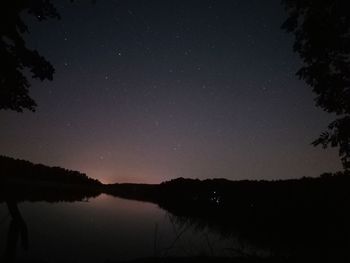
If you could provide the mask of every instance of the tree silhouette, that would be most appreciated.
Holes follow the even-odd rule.
[[[33,16],[39,21],[45,20],[49,18],[59,18],[57,11],[49,0],[7,0],[0,4],[0,96],[0,109],[8,109],[21,112],[25,109],[35,111],[36,105],[35,101],[29,96],[28,92],[31,85],[23,71],[27,68],[30,72],[32,77],[42,81],[46,79],[52,80],[54,72],[53,66],[42,56],[35,50],[28,49],[22,35],[29,31],[27,26],[20,16],[25,12]]]
[[[315,100],[317,106],[330,113],[334,113],[339,117],[328,126],[328,130],[322,133],[319,138],[312,143],[314,146],[321,145],[325,148],[329,146],[339,148],[339,153],[345,170],[350,169],[350,11],[350,2],[347,0],[282,0],[285,6],[288,14],[287,20],[283,23],[282,28],[295,35],[294,51],[298,53],[303,62],[303,66],[296,74],[310,86],[316,95]]]

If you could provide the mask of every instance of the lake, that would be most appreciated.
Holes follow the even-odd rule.
[[[237,262],[349,262],[350,239],[348,185],[339,179],[337,188],[328,183],[326,188],[319,188],[319,184],[315,183],[311,187],[305,182],[291,194],[290,188],[293,183],[287,184],[288,189],[279,183],[278,194],[271,194],[276,183],[259,183],[260,191],[253,182],[255,189],[248,189],[244,186],[236,187],[237,183],[227,188],[220,189],[220,196],[217,191],[188,188],[182,185],[172,192],[171,188],[160,191],[154,196],[145,194],[145,186],[128,186],[127,191],[120,188],[114,188],[114,196],[100,193],[97,188],[45,186],[30,189],[28,184],[10,188],[3,187],[0,208],[0,261],[28,263],[61,262],[116,262],[153,257],[162,258],[181,257],[206,256],[205,259],[216,259],[220,257]],[[117,194],[126,195],[146,201],[138,201],[120,198]],[[151,204],[145,200],[153,200]],[[107,187],[99,190],[109,190]]]
[[[23,249],[20,240],[11,253],[16,253],[16,260],[33,260],[43,262],[98,262],[128,260],[144,257],[159,256],[193,256],[204,255],[227,256],[233,255],[230,249],[238,245],[237,240],[221,236],[205,227],[200,228],[186,224],[181,224],[179,220],[168,212],[159,208],[156,204],[123,199],[103,194],[83,202],[59,202],[55,203],[41,202],[24,202],[18,203],[18,208],[26,224],[28,232],[28,249]],[[1,258],[5,253],[5,249],[9,250],[9,243],[8,239],[11,220],[6,203],[0,203],[0,240]]]

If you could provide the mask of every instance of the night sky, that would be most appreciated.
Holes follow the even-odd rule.
[[[181,1],[160,0],[126,1],[98,0],[95,5],[89,1],[54,1],[62,19],[40,22],[29,16],[25,18],[31,32],[25,36],[29,47],[36,49],[52,63],[56,70],[53,81],[38,82],[33,80],[30,94],[38,104],[37,112],[18,113],[9,111],[0,111],[0,154],[81,171],[104,182],[135,182],[156,183],[178,177],[204,178],[223,177],[230,179],[280,179],[319,175],[324,172],[339,170],[341,166],[336,151],[314,148],[310,144],[334,117],[314,107],[312,90],[296,77],[295,73],[301,65],[297,54],[292,52],[293,37],[279,28],[287,16],[279,0]]]

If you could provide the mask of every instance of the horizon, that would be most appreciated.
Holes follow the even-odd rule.
[[[71,170],[64,167],[56,166],[49,166],[43,163],[34,163],[29,160],[20,159],[16,158],[10,156],[0,155],[0,158],[9,158],[15,161],[19,161],[28,162],[33,165],[36,165],[43,166],[50,169],[51,168],[57,168],[70,171],[73,172],[77,172],[88,177],[90,179],[96,180],[106,186],[109,185],[121,184],[152,185],[157,185],[179,179],[190,180],[208,181],[215,180],[222,180],[234,182],[248,181],[253,182],[274,182],[294,180],[307,179],[315,179],[320,178],[324,175],[330,174],[330,173],[325,172],[316,177],[306,177],[294,178],[272,179],[237,179],[239,180],[224,178],[226,177],[219,177],[211,178],[213,177],[204,178],[182,177],[178,177],[170,179],[165,181],[149,183],[131,182],[104,182],[96,178],[89,176],[89,175],[78,170]],[[334,173],[331,175],[335,175],[338,173]]]

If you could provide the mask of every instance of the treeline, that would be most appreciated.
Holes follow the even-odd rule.
[[[334,202],[338,205],[350,199],[350,172],[341,172],[334,174],[324,174],[317,178],[306,177],[298,179],[268,181],[264,180],[257,181],[251,180],[232,181],[225,179],[211,179],[203,180],[195,179],[179,178],[164,182],[158,185],[140,184],[113,184],[105,186],[105,192],[125,198],[142,200],[154,202],[167,208],[171,207],[175,210],[178,206],[180,211],[185,211],[185,207],[190,207],[189,211],[194,213],[202,208],[225,209],[246,209],[250,211],[263,207],[271,206],[275,208],[282,209],[294,207],[313,207],[316,205],[325,205]]]
[[[39,164],[34,164],[28,161],[21,160],[10,158],[11,157],[0,156],[0,202],[10,201],[14,202],[27,201],[45,201],[52,202],[69,201],[69,202],[85,200],[85,199],[98,196],[101,192],[102,188],[102,184],[98,180],[90,178],[82,173],[57,167],[50,167]]]
[[[39,181],[68,184],[101,185],[99,181],[91,178],[84,174],[80,172],[66,169],[58,167],[51,167],[40,164],[34,164],[28,161],[16,159],[4,156],[0,156],[0,181],[10,181],[8,182],[20,181],[37,182]]]
[[[159,193],[160,198],[158,202],[162,203],[165,199],[167,204],[174,202],[173,206],[187,204],[195,204],[200,207],[202,205],[224,208],[229,207],[253,207],[268,206],[272,205],[276,208],[290,207],[296,205],[305,207],[309,206],[313,206],[317,203],[324,205],[330,201],[340,203],[350,199],[350,172],[342,172],[334,174],[324,174],[316,178],[306,178],[285,180],[267,181],[263,180],[259,181],[246,180],[238,181],[232,181],[224,179],[212,179],[204,180],[179,178],[169,181],[160,184]]]
[[[277,255],[292,259],[296,262],[350,262],[350,223],[350,216],[348,212],[350,208],[350,176],[348,172],[333,174],[325,174],[317,178],[304,178],[291,180],[271,181],[230,181],[223,179],[216,179],[200,181],[180,178],[161,184],[158,202],[159,206],[177,216],[178,223],[194,225],[198,228],[212,228],[224,236],[238,237],[241,242],[256,246]]]

